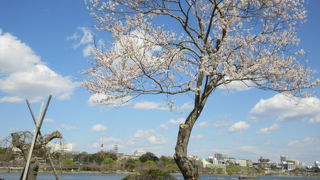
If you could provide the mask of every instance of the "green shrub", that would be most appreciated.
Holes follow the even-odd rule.
[[[131,175],[127,176],[121,180],[176,180],[176,178],[171,175],[170,174],[170,173],[159,170],[158,170],[153,169],[153,170],[142,171],[139,175]]]

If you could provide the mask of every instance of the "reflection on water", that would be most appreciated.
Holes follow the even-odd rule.
[[[61,176],[61,180],[113,180],[120,180],[126,176],[126,174],[89,174],[73,173],[71,174],[62,174]],[[255,178],[258,180],[320,180],[320,177],[316,178],[317,177],[285,177],[265,176]],[[202,175],[200,180],[237,180],[238,176],[216,175]],[[6,180],[16,180],[20,178],[20,173],[0,173],[0,178],[2,178]],[[53,174],[45,173],[41,173],[37,176],[39,180],[55,180],[55,178]],[[183,179],[182,175],[175,175],[177,174],[173,175],[179,180],[183,180]]]

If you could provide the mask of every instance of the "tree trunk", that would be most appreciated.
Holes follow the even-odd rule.
[[[196,95],[194,108],[189,115],[186,120],[184,124],[180,124],[179,129],[179,131],[177,139],[177,143],[175,149],[175,153],[174,157],[175,161],[184,177],[185,180],[198,180],[200,179],[199,174],[199,168],[195,160],[193,160],[187,157],[187,152],[188,144],[193,126],[200,115],[203,109],[210,94],[211,94],[215,87],[215,81],[212,81],[208,84],[206,83],[204,90],[201,96],[197,95]],[[197,87],[201,87],[201,82],[199,86]]]
[[[39,165],[37,161],[33,160],[32,160],[30,164],[30,169],[29,167],[28,173],[26,179],[27,180],[36,180],[37,178],[38,173],[39,169]],[[20,179],[21,180],[22,180],[25,169],[23,169]]]
[[[175,153],[174,157],[175,161],[184,177],[185,180],[198,180],[200,179],[197,164],[191,159],[187,157],[187,149],[190,136],[193,126],[200,114],[202,109],[202,107],[200,108],[194,108],[194,109],[189,115],[184,124],[179,125],[179,130],[176,147],[175,148]]]

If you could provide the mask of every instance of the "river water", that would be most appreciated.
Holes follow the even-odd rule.
[[[62,174],[61,176],[61,180],[120,180],[126,176],[126,174],[89,174],[74,173],[70,174]],[[257,178],[257,180],[320,180],[320,177],[316,178],[314,177],[286,177],[266,176],[262,176]],[[237,180],[238,176],[216,175],[202,175],[200,180]],[[0,178],[2,178],[6,180],[18,180],[20,176],[20,173],[0,173]],[[53,174],[45,173],[40,173],[38,176],[37,180],[55,180],[55,178]],[[173,175],[179,180],[183,180],[183,179],[182,175]]]

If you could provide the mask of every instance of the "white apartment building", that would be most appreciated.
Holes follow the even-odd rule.
[[[232,165],[230,164],[238,165],[244,167],[248,167],[252,166],[252,162],[248,160],[240,159],[233,158],[227,157],[227,155],[219,153],[217,153],[213,156],[209,156],[207,160],[202,160],[203,167],[207,167],[210,168],[214,167],[221,168],[225,168],[227,164],[228,165]]]

